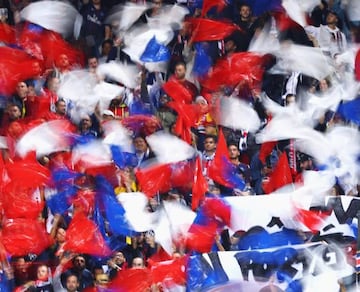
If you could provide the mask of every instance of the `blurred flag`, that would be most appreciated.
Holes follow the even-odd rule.
[[[166,45],[162,44],[157,41],[155,35],[148,43],[146,46],[144,51],[140,58],[141,62],[157,62],[168,61],[170,58],[170,52]]]

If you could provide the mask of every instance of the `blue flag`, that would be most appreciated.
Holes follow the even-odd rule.
[[[340,103],[339,108],[338,106],[337,112],[342,118],[348,121],[350,121],[356,124],[356,125],[360,125],[360,97],[357,97],[357,98],[353,100],[348,102]]]
[[[206,45],[208,44],[199,42],[195,44],[196,53],[195,58],[193,69],[194,74],[199,77],[201,77],[207,74],[210,69],[212,65],[212,61],[207,49]]]
[[[143,62],[155,62],[168,61],[170,58],[170,52],[168,48],[164,45],[158,42],[157,42],[155,35],[149,42],[146,47],[145,50],[139,59]]]

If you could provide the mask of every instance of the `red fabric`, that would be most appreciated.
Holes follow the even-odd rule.
[[[225,86],[229,86],[234,87],[242,83],[251,89],[258,89],[260,86],[264,71],[264,66],[267,61],[267,57],[250,52],[239,52],[241,53],[236,53],[225,59],[221,59],[214,65],[213,69],[203,81],[201,85],[211,91],[216,91]]]
[[[274,170],[270,176],[268,181],[269,182],[263,183],[263,189],[266,194],[268,194],[284,186],[293,182],[292,177],[291,169],[290,169],[286,152],[283,152],[279,158],[279,160]]]
[[[202,18],[193,18],[189,21],[192,27],[192,41],[195,42],[214,41],[219,40],[223,40],[233,32],[240,29],[232,23],[228,23]]]
[[[78,50],[73,47],[63,39],[61,35],[55,32],[51,31],[46,31],[45,35],[41,38],[40,43],[43,56],[46,68],[53,68],[54,65],[61,70],[67,70],[72,68],[81,67],[85,66],[85,59],[83,51]],[[68,64],[62,63],[64,55],[68,60]]]
[[[266,159],[271,153],[274,147],[276,146],[277,142],[275,141],[269,141],[271,142],[266,142],[262,144],[261,145],[259,153],[259,159],[262,163],[264,166],[266,163]]]
[[[33,220],[37,219],[42,211],[44,207],[44,201],[39,202],[33,199],[32,196],[35,190],[31,188],[22,188],[20,184],[12,182],[6,186],[4,191],[2,200],[4,211],[6,218],[25,218]]]
[[[220,129],[218,137],[218,141],[215,155],[214,160],[209,164],[208,171],[208,175],[211,179],[220,184],[227,187],[231,188],[234,186],[226,179],[227,175],[225,174],[229,173],[229,169],[232,165],[230,161],[229,162],[227,146],[225,138],[221,130]]]
[[[171,189],[171,183],[169,178],[171,177],[171,164],[162,164],[144,169],[139,169],[135,174],[140,186],[141,191],[147,195],[150,198],[159,192],[161,193],[166,192]]]
[[[11,26],[5,23],[1,22],[0,25],[0,41],[9,44],[15,44],[16,42],[16,40],[15,29]]]
[[[328,214],[324,213],[320,213],[316,211],[306,210],[298,208],[297,207],[297,211],[296,220],[300,221],[314,233],[318,232],[324,219],[324,218],[328,216]]]
[[[121,270],[109,286],[109,289],[114,289],[110,291],[124,292],[137,291],[150,291],[151,283],[152,284],[150,271],[147,269],[127,269],[125,270]]]
[[[23,218],[17,218],[8,220],[3,224],[2,235],[2,241],[7,251],[13,256],[22,256],[31,253],[39,254],[53,243],[50,237],[46,232],[44,224],[43,224],[36,220],[31,220]]]
[[[198,121],[202,115],[200,106],[197,104],[184,104],[180,102],[176,102],[170,101],[172,102],[167,103],[167,106],[175,110],[178,114],[182,118],[184,122],[188,127],[195,126]]]
[[[176,163],[172,164],[171,181],[172,188],[180,187],[182,188],[191,189],[192,185],[192,181],[194,177],[195,173],[195,163],[191,161],[183,161]]]
[[[91,190],[83,189],[84,190],[79,190],[76,195],[71,202],[77,210],[78,210],[88,215],[92,214],[94,210],[95,204],[95,191]]]
[[[203,199],[208,188],[208,184],[207,181],[203,175],[202,170],[200,159],[198,156],[196,159],[195,173],[193,182],[192,193],[192,210],[196,210],[198,207],[201,200]]]
[[[39,76],[42,72],[42,66],[38,60],[32,58],[24,52],[20,50],[6,47],[0,47],[0,66],[2,69],[2,73],[0,77],[0,94],[9,95],[13,94],[15,91],[17,83],[21,81]]]
[[[218,12],[222,11],[224,8],[226,4],[227,3],[223,0],[204,0],[203,3],[201,16],[204,17],[207,13],[212,7],[216,7]]]
[[[21,184],[22,188],[35,188],[49,183],[50,179],[50,173],[49,169],[48,169],[37,162],[36,158],[34,153],[29,153],[27,157],[11,162],[6,163],[6,168],[9,178],[15,183]]]
[[[161,283],[168,288],[169,288],[175,284],[178,285],[185,285],[187,276],[185,267],[186,267],[187,257],[183,257],[181,258],[164,262],[153,263],[151,267],[151,271],[152,281],[154,284]]]
[[[360,81],[360,48],[357,52],[355,60],[355,77],[357,81]]]
[[[229,226],[231,225],[231,210],[230,206],[226,205],[222,200],[215,198],[207,198],[204,202],[202,206],[202,209],[205,215],[215,220],[219,220],[220,219],[223,224]]]
[[[168,95],[175,101],[180,103],[184,103],[188,104],[192,103],[192,102],[194,98],[194,94],[190,88],[186,86],[184,82],[181,82],[175,79],[171,79],[163,85],[163,89],[167,95]]]
[[[63,248],[65,250],[71,251],[75,253],[84,253],[96,256],[108,256],[112,253],[102,236],[97,225],[92,221],[85,216],[82,212],[77,212],[72,220],[66,233],[66,241]]]
[[[187,234],[186,241],[186,246],[188,250],[202,253],[206,253],[210,252],[217,232],[217,226],[216,222],[211,222],[210,224],[206,225],[207,226],[201,225],[193,224],[190,228]]]
[[[178,116],[177,120],[176,121],[174,131],[180,138],[186,142],[191,145],[192,143],[192,141],[191,130],[189,126],[187,126],[182,117]]]

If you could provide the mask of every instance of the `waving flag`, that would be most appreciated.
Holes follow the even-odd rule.
[[[233,32],[240,29],[232,23],[227,23],[219,21],[209,19],[201,18],[194,18],[189,21],[192,26],[193,33],[192,34],[192,42],[201,42],[210,41],[223,40]]]
[[[204,0],[203,3],[201,15],[203,18],[212,7],[216,7],[217,11],[219,12],[223,10],[226,5],[226,1],[224,0]]]
[[[89,219],[81,212],[75,214],[67,230],[66,235],[66,241],[63,249],[77,253],[85,253],[96,256],[109,256],[111,252],[100,232],[99,227],[95,225],[95,223]]]
[[[139,59],[143,62],[157,62],[168,61],[170,58],[170,52],[168,48],[164,45],[160,43],[157,41],[155,35],[148,43],[145,49],[145,50]]]
[[[11,26],[5,23],[1,22],[0,25],[0,42],[3,42],[7,44],[13,44],[16,42],[15,31],[14,27]]]
[[[337,112],[342,118],[348,121],[350,121],[356,124],[356,125],[360,125],[360,97],[357,98],[351,101],[339,103],[341,104],[338,107]]]

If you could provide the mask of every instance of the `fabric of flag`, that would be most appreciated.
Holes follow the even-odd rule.
[[[215,41],[224,39],[236,30],[239,30],[239,28],[233,24],[209,19],[201,18],[193,18],[189,20],[192,27],[192,32],[191,40],[194,42],[198,42]]]
[[[231,209],[229,205],[227,204],[222,200],[218,198],[207,198],[204,202],[201,207],[201,211],[205,214],[204,215],[213,220],[215,220],[226,226],[231,226]]]
[[[2,202],[6,218],[26,218],[32,220],[34,220],[38,218],[44,207],[44,202],[35,200],[32,197],[36,190],[37,189],[33,189],[23,188],[19,185],[13,183],[9,183],[4,189],[2,195]]]
[[[161,283],[166,279],[165,285],[170,286],[169,288],[175,284],[180,285],[184,285],[186,282],[186,271],[185,269],[187,261],[187,257],[183,257],[181,258],[163,262],[153,263],[151,265],[151,275],[153,283]]]
[[[192,92],[189,91],[180,81],[173,79],[172,79],[167,82],[163,84],[163,89],[167,95],[171,97],[176,102],[189,104],[193,102],[193,97]]]
[[[210,252],[215,240],[215,237],[217,233],[217,226],[216,222],[210,220],[207,225],[193,224],[190,228],[186,236],[185,246],[186,246],[188,250],[201,253],[206,253]]]
[[[245,186],[244,180],[236,173],[236,169],[234,165],[229,161],[228,154],[227,146],[225,138],[221,129],[218,136],[218,141],[215,156],[213,161],[209,164],[208,173],[209,177],[216,182],[224,186],[231,188],[237,188],[243,190]]]
[[[0,42],[2,42],[8,44],[15,44],[16,42],[16,40],[15,29],[11,26],[5,23],[1,22],[0,25]]]
[[[284,186],[293,182],[291,170],[289,166],[288,160],[286,152],[283,152],[280,156],[275,168],[269,177],[269,181],[263,182],[262,186],[265,193],[268,194]]]
[[[70,251],[76,253],[85,253],[91,255],[103,257],[109,256],[111,252],[100,232],[99,227],[92,221],[86,217],[84,213],[80,212],[75,214],[67,230],[66,235],[66,241],[64,245],[64,250]]]
[[[14,219],[9,219],[4,222],[2,226],[2,241],[8,253],[12,256],[23,256],[32,253],[39,255],[43,251],[53,243],[52,239],[51,239],[49,234],[47,234],[44,224],[43,224],[36,220],[31,220],[23,218],[16,218]]]
[[[152,283],[150,270],[146,269],[127,269],[120,271],[107,288],[111,291],[125,292],[132,291],[149,291]]]
[[[193,181],[196,170],[195,169],[195,162],[192,160],[188,161],[182,161],[174,163],[171,164],[171,177],[170,179],[172,188],[191,189],[193,185],[192,181]]]
[[[18,43],[23,50],[32,56],[39,60],[44,60],[43,52],[41,46],[41,42],[46,33],[44,28],[35,24],[26,22],[22,30],[20,31],[18,39]]]
[[[357,81],[360,81],[360,49],[359,49],[356,54],[355,61],[355,77]]]
[[[149,135],[153,133],[157,130],[161,129],[161,123],[157,117],[148,115],[138,114],[134,115],[124,118],[121,122],[123,126],[131,131],[136,135],[140,134],[145,135]]]
[[[197,157],[196,160],[195,172],[194,177],[192,191],[192,210],[196,210],[198,208],[199,204],[204,197],[206,192],[208,188],[208,184],[202,172],[201,162],[199,157]]]
[[[170,58],[170,52],[167,46],[158,42],[155,36],[148,42],[148,43],[145,49],[140,58],[141,62],[159,62],[168,61]]]
[[[324,220],[328,215],[329,214],[324,213],[320,213],[316,211],[309,210],[305,210],[300,208],[297,208],[297,212],[296,219],[300,221],[314,233],[318,232]]]
[[[23,188],[33,188],[44,185],[49,183],[50,179],[50,173],[49,169],[43,166],[39,163],[37,161],[34,153],[29,153],[24,159],[20,159],[13,162],[6,163],[6,167],[7,173],[9,177],[12,181],[21,183]]]
[[[138,160],[135,154],[133,153],[125,152],[121,151],[121,146],[111,145],[110,148],[114,162],[118,167],[122,169],[128,166],[133,167],[137,166],[138,164]]]
[[[195,58],[193,68],[193,74],[198,77],[200,78],[206,75],[209,71],[212,65],[212,61],[210,56],[208,52],[207,51],[207,44],[205,43],[196,43],[194,44],[195,50]]]
[[[147,195],[150,198],[158,193],[163,193],[169,191],[171,187],[171,183],[169,179],[171,176],[171,164],[159,164],[161,165],[152,166],[145,169],[141,169],[137,170],[135,174],[139,184],[141,191]]]
[[[357,125],[360,125],[360,97],[357,97],[357,98],[351,101],[339,103],[341,104],[338,106],[337,113],[345,120],[350,121]]]
[[[217,11],[219,12],[223,10],[226,5],[226,4],[225,0],[204,0],[203,3],[201,15],[203,18],[212,7],[216,7]]]
[[[209,90],[218,90],[224,86],[235,87],[241,82],[250,89],[259,89],[264,71],[264,67],[267,60],[264,56],[251,52],[241,52],[232,54],[229,58],[218,60],[211,71],[202,83],[203,86]]]
[[[276,141],[269,141],[271,142],[266,142],[261,144],[259,152],[259,159],[262,163],[264,166],[266,163],[266,159],[272,152],[277,143]]]
[[[76,187],[70,184],[62,188],[55,194],[51,196],[47,199],[47,205],[53,214],[64,214],[66,210],[70,207],[72,198],[76,195],[77,189]]]
[[[96,176],[96,190],[97,194],[96,195],[99,205],[102,201],[105,217],[109,223],[109,226],[112,233],[116,235],[122,235],[126,236],[128,235],[132,235],[131,229],[126,222],[125,215],[125,211],[121,204],[117,200],[115,196],[114,190],[110,183],[102,176]]]

